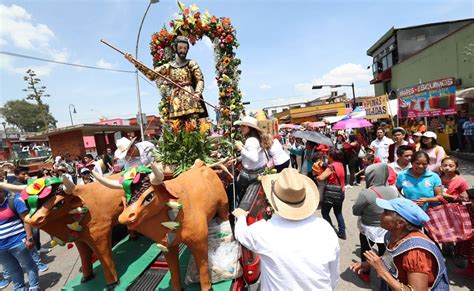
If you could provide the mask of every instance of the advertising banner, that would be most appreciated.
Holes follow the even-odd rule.
[[[397,90],[397,94],[399,101],[399,107],[398,114],[399,118],[406,118],[429,117],[434,116],[455,114],[457,110],[456,103],[456,88],[454,78],[447,78],[439,80],[433,81]]]
[[[362,101],[366,114],[366,119],[380,119],[389,118],[388,105],[388,100],[387,95],[382,95],[380,96],[368,98],[364,98]]]

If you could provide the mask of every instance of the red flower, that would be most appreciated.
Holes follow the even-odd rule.
[[[197,21],[197,25],[198,27],[202,27],[202,23],[199,19],[199,21]]]
[[[233,39],[234,38],[230,35],[227,35],[227,37],[225,39],[227,43],[231,43]]]
[[[170,33],[167,38],[168,38],[169,42],[170,41],[172,40],[172,36]]]
[[[199,19],[200,15],[200,12],[196,12],[194,15],[195,20],[196,19]]]
[[[216,23],[217,21],[217,17],[215,16],[214,15],[211,19],[211,23]]]
[[[190,11],[188,7],[187,9],[184,10],[184,14],[185,16],[189,15]]]

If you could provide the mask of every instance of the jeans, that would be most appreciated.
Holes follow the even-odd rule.
[[[349,180],[349,185],[354,185],[355,180],[358,184],[360,182],[360,178],[359,176],[355,177],[355,173],[359,171],[359,160],[357,156],[354,156],[353,158],[352,156],[348,163],[349,173],[350,173]]]
[[[36,264],[33,260],[30,251],[26,247],[22,241],[21,243],[7,250],[0,250],[0,260],[6,271],[8,272],[8,276],[12,279],[13,283],[13,287],[15,291],[24,290],[25,285],[22,266],[25,270],[27,274],[30,287],[29,290],[33,291],[40,290],[39,285],[39,280],[38,269]]]
[[[32,236],[35,242],[35,246],[38,251],[41,249],[40,233],[40,229],[32,227],[31,226],[32,232]]]
[[[345,228],[346,230],[344,219],[342,213],[342,203],[338,204],[336,204],[322,203],[322,208],[321,210],[322,216],[325,220],[329,222],[332,227],[333,225],[329,214],[332,207],[337,220],[339,232],[337,233],[342,234],[346,234]]]

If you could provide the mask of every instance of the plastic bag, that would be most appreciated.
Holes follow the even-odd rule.
[[[239,261],[241,255],[240,246],[238,242],[234,240],[229,220],[218,225],[214,218],[209,224],[208,229],[208,255],[209,273],[212,283],[216,283],[221,281],[230,280],[240,277],[242,274],[242,270]],[[192,283],[200,282],[199,273],[194,259],[192,255],[189,262],[185,279],[185,284],[188,285]]]

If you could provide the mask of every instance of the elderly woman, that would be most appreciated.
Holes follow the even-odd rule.
[[[381,219],[381,227],[388,231],[385,239],[386,253],[382,258],[378,256],[372,251],[367,251],[363,254],[367,260],[366,262],[353,264],[351,268],[354,272],[359,273],[367,270],[371,267],[376,271],[379,277],[383,280],[381,290],[449,290],[449,282],[447,274],[447,270],[441,253],[437,246],[425,235],[420,230],[423,224],[429,220],[428,215],[412,201],[402,198],[398,198],[390,200],[385,200],[377,198],[376,203],[380,208],[384,209]]]
[[[380,227],[380,220],[383,209],[376,205],[376,199],[379,198],[389,200],[397,198],[397,193],[393,188],[388,186],[387,182],[389,175],[388,165],[379,163],[371,165],[365,170],[366,182],[366,188],[360,192],[355,203],[352,208],[354,216],[359,216],[358,224],[360,232],[359,236],[360,240],[361,250],[360,249],[362,263],[367,260],[362,254],[371,249],[374,244],[377,244],[378,251],[378,255],[381,256],[385,253],[384,238],[387,231]],[[370,282],[370,274],[368,270],[367,272],[361,272],[358,276],[363,282]]]
[[[413,155],[411,160],[412,168],[400,172],[397,177],[396,186],[404,197],[413,201],[425,210],[430,206],[430,203],[435,203],[439,202],[439,198],[443,195],[442,183],[439,175],[433,172],[428,169],[429,157],[425,152],[419,151]]]

